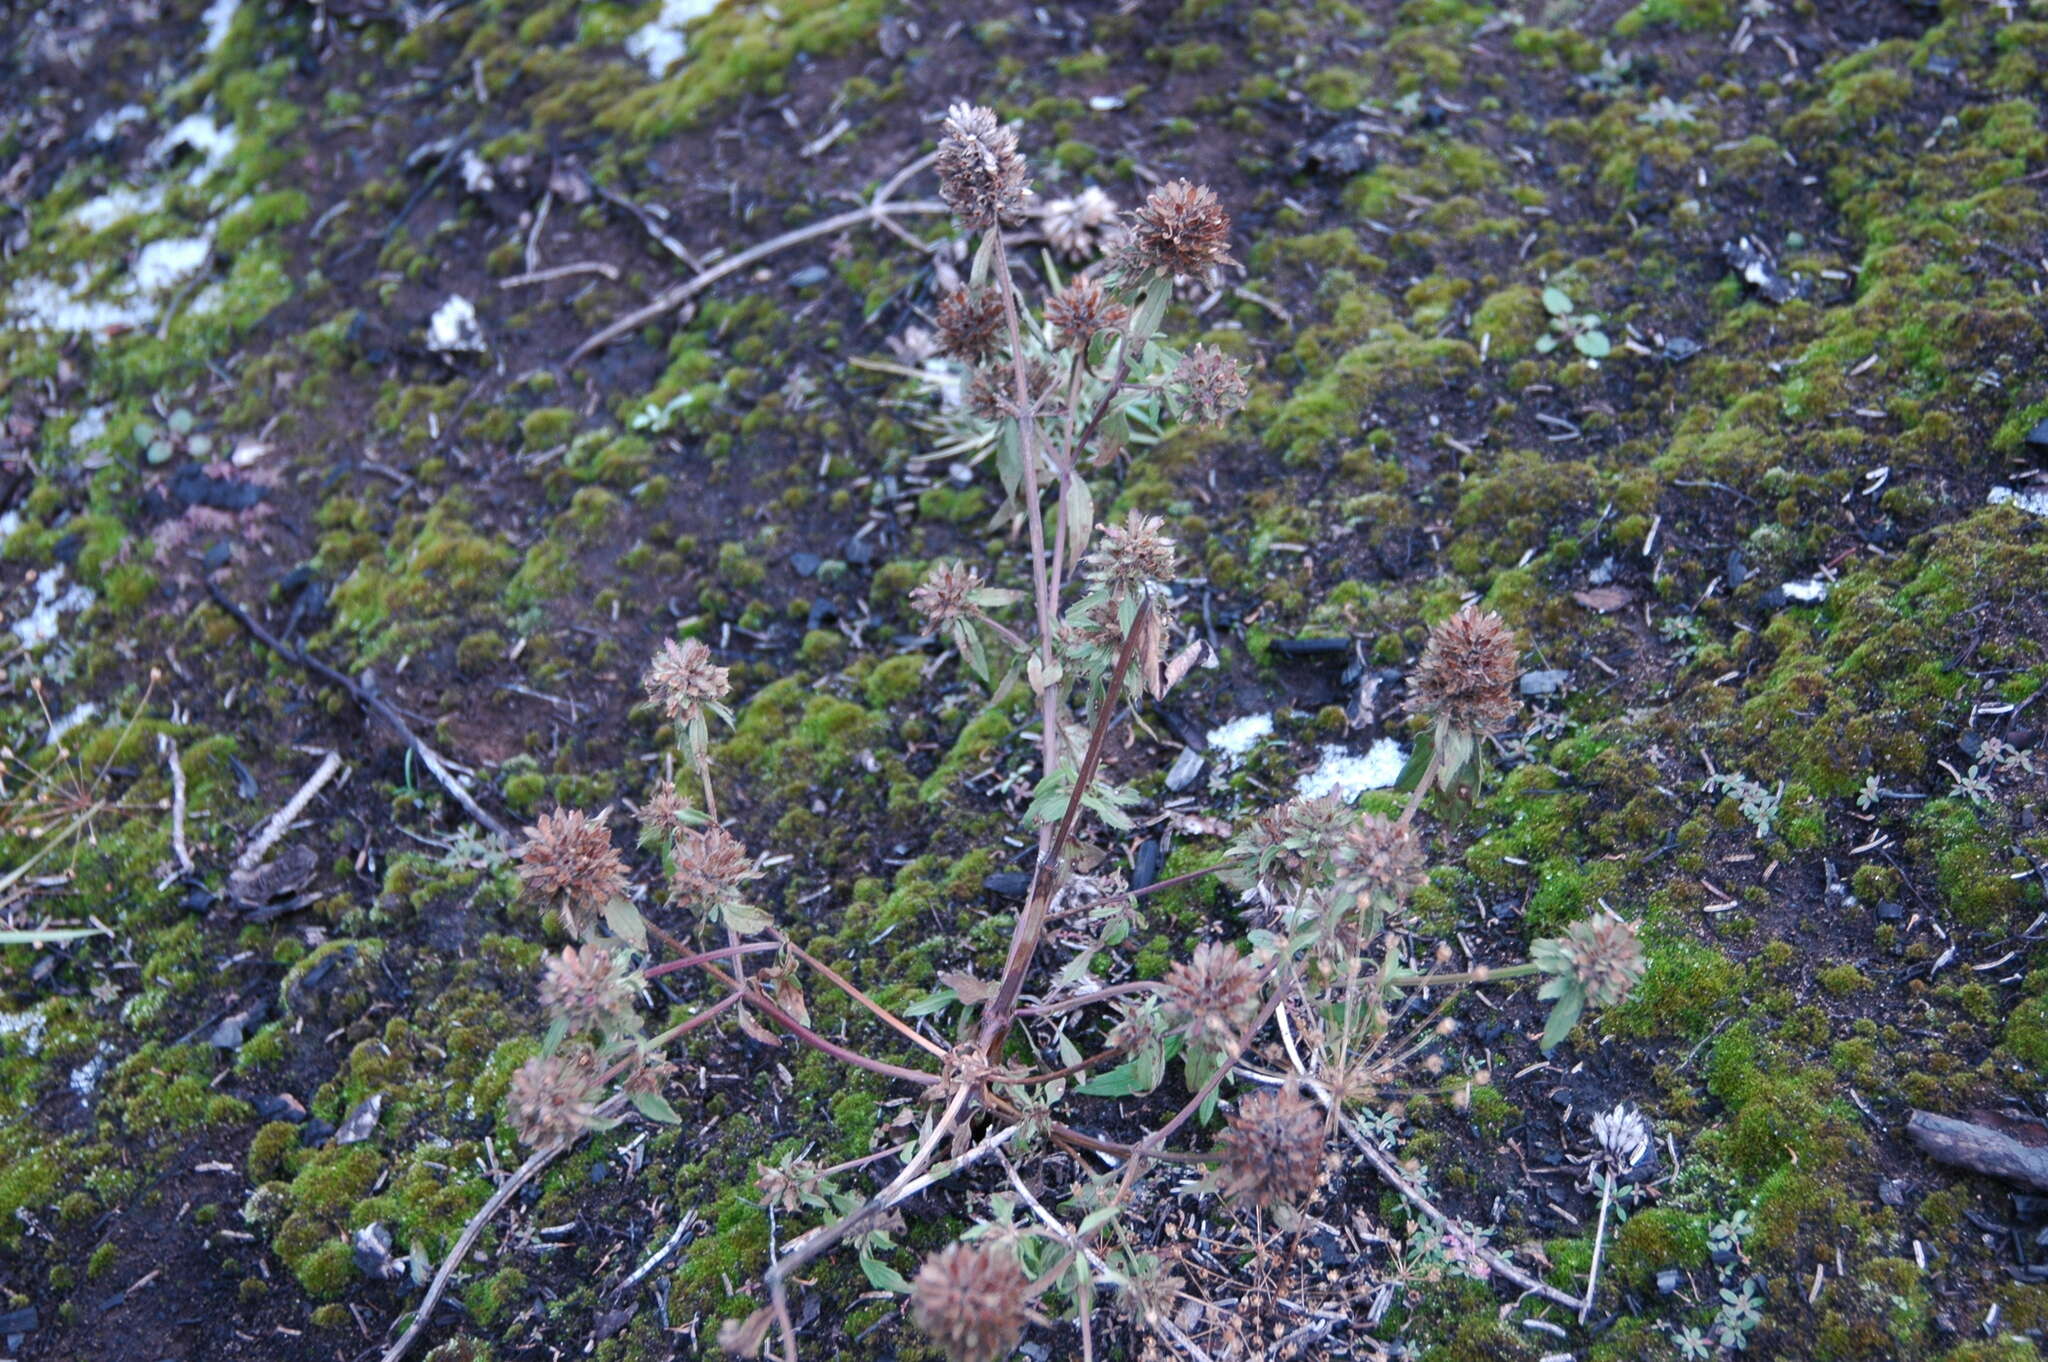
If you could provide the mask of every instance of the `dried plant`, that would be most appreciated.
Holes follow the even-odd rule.
[[[728,673],[700,640],[663,642],[643,683],[697,789],[661,782],[638,811],[641,845],[659,854],[667,889],[637,902],[604,819],[554,812],[529,829],[519,873],[577,942],[548,960],[540,991],[553,1020],[541,1054],[515,1075],[507,1105],[524,1140],[552,1148],[632,1107],[653,1121],[677,1120],[663,1095],[669,1045],[723,1016],[768,1044],[790,1040],[895,1082],[923,1106],[910,1135],[894,1128],[871,1155],[826,1169],[795,1155],[760,1170],[761,1204],[823,1221],[790,1241],[761,1274],[767,1305],[719,1334],[731,1352],[798,1354],[787,1284],[824,1253],[848,1246],[872,1283],[903,1296],[916,1323],[955,1362],[1006,1357],[1034,1321],[1072,1318],[1092,1360],[1098,1291],[1116,1292],[1121,1317],[1192,1358],[1203,1355],[1175,1322],[1183,1288],[1140,1205],[1158,1196],[1221,1193],[1255,1229],[1261,1262],[1267,1216],[1286,1233],[1336,1160],[1353,1150],[1414,1208],[1415,1224],[1387,1263],[1393,1280],[1452,1271],[1497,1278],[1575,1309],[1579,1300],[1530,1275],[1432,1202],[1423,1174],[1390,1160],[1397,1116],[1367,1106],[1457,1079],[1468,1090],[1488,1074],[1451,1068],[1452,1005],[1462,991],[1545,975],[1550,1047],[1592,1006],[1619,1002],[1644,969],[1633,929],[1609,915],[1537,944],[1529,961],[1452,969],[1450,949],[1417,941],[1407,906],[1429,871],[1421,814],[1434,793],[1445,812],[1474,793],[1485,740],[1513,713],[1517,641],[1500,618],[1468,607],[1435,627],[1410,680],[1412,707],[1427,720],[1398,818],[1326,798],[1289,800],[1252,821],[1214,865],[1131,891],[1085,840],[1131,829],[1135,801],[1104,762],[1114,730],[1136,699],[1167,695],[1204,653],[1175,617],[1179,552],[1163,519],[1134,509],[1113,522],[1099,516],[1086,474],[1145,441],[1164,419],[1227,421],[1249,398],[1239,363],[1217,347],[1175,348],[1162,333],[1177,282],[1232,265],[1230,220],[1209,188],[1178,180],[1153,192],[1096,271],[1050,279],[1034,309],[1010,255],[1005,225],[1024,217],[1030,174],[1015,133],[987,109],[957,104],[946,114],[934,166],[961,231],[979,235],[966,285],[939,304],[937,348],[974,366],[965,401],[947,409],[953,448],[988,449],[1002,499],[994,523],[1027,544],[1010,586],[1004,566],[938,561],[909,599],[938,642],[995,695],[1026,687],[1036,708],[1037,770],[1025,816],[1034,845],[1029,884],[992,980],[953,970],[914,1014],[953,1033],[942,1044],[782,934],[753,893],[760,867],[718,816],[710,724],[730,724]],[[1240,896],[1248,941],[1205,941],[1156,979],[1099,984],[1097,963],[1142,923],[1147,893],[1215,875]],[[934,1183],[974,1166],[1000,1167],[1010,1191],[977,1199],[973,1228],[906,1279],[892,1264],[897,1207]],[[635,1008],[650,981],[685,970],[709,984],[717,1001],[653,1036]],[[1100,197],[1042,209],[1047,239],[1072,259],[1113,235]],[[837,989],[896,1051],[812,1027],[805,985]],[[1146,1114],[1145,1134],[1119,1141],[1100,1135],[1103,1101]],[[1025,1179],[1039,1157],[1111,1162],[1110,1172]],[[867,1195],[848,1189],[845,1174],[880,1163],[894,1170]],[[1166,1177],[1189,1164],[1211,1166],[1206,1179]]]

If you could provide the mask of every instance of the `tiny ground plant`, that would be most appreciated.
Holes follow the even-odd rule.
[[[1575,314],[1573,300],[1559,288],[1550,285],[1543,290],[1542,302],[1550,318],[1551,334],[1537,338],[1535,347],[1539,353],[1549,353],[1562,344],[1569,343],[1584,357],[1595,360],[1607,357],[1612,349],[1610,340],[1601,328],[1601,318],[1594,313]]]
[[[1254,1277],[1321,1194],[1334,1150],[1355,1150],[1417,1213],[1386,1280],[1411,1282],[1452,1272],[1505,1281],[1571,1311],[1579,1300],[1526,1272],[1430,1199],[1426,1171],[1393,1162],[1387,1105],[1441,1082],[1454,1003],[1465,990],[1539,976],[1552,1008],[1543,1046],[1559,1045],[1587,1007],[1620,1002],[1646,966],[1631,925],[1610,915],[1579,923],[1520,963],[1451,968],[1451,951],[1416,940],[1405,907],[1429,868],[1418,820],[1427,803],[1468,805],[1478,790],[1490,736],[1513,715],[1519,645],[1499,618],[1468,606],[1436,624],[1409,681],[1420,734],[1399,817],[1363,812],[1334,797],[1288,800],[1241,831],[1214,865],[1134,890],[1086,839],[1130,829],[1134,794],[1113,780],[1104,756],[1134,702],[1167,694],[1203,656],[1204,644],[1175,638],[1176,548],[1160,519],[1138,512],[1104,522],[1086,479],[1160,420],[1223,422],[1248,395],[1238,363],[1213,347],[1174,345],[1162,331],[1177,286],[1229,266],[1230,220],[1208,188],[1177,180],[1151,193],[1100,265],[1051,284],[1039,307],[1029,306],[1008,234],[1026,213],[1029,172],[1013,131],[986,108],[954,105],[933,158],[945,202],[975,245],[967,280],[936,312],[940,351],[971,367],[962,400],[988,440],[1003,499],[996,520],[1028,545],[1015,586],[993,584],[981,566],[940,561],[910,596],[935,639],[997,696],[1024,686],[1035,700],[1039,763],[1025,831],[1036,842],[1029,887],[993,980],[957,971],[914,1014],[953,1025],[951,1043],[935,1041],[785,935],[749,894],[758,862],[720,820],[710,730],[729,723],[727,673],[701,641],[665,642],[646,669],[645,691],[673,732],[682,779],[662,783],[639,811],[642,844],[660,853],[667,885],[640,908],[604,817],[558,810],[528,829],[519,869],[527,890],[578,942],[548,958],[540,992],[552,1020],[541,1052],[513,1077],[507,1104],[523,1138],[543,1152],[630,1117],[677,1121],[665,1094],[668,1046],[721,1016],[764,1039],[778,1032],[841,1062],[898,1081],[923,1101],[911,1135],[877,1135],[877,1153],[828,1168],[794,1157],[760,1170],[763,1203],[825,1218],[763,1267],[766,1305],[720,1334],[735,1355],[799,1352],[786,1285],[822,1254],[846,1246],[876,1287],[905,1296],[914,1323],[954,1362],[1005,1357],[1033,1323],[1071,1319],[1083,1359],[1098,1357],[1098,1302],[1187,1357],[1205,1356],[1179,1322],[1186,1284],[1170,1272],[1141,1199],[1218,1195],[1243,1218]],[[1159,979],[1102,984],[1096,966],[1142,920],[1146,894],[1215,875],[1241,896],[1242,938],[1196,944]],[[968,1198],[971,1227],[907,1278],[887,1261],[896,1206],[969,1167],[994,1179]],[[713,986],[717,1001],[655,1035],[637,1009],[649,981],[688,971]],[[870,1045],[832,1039],[810,1026],[805,987],[837,989],[873,1021]],[[1115,1141],[1096,1134],[1115,1102],[1146,1113],[1143,1133]],[[875,1163],[891,1170],[871,1196],[848,1192],[845,1176]],[[1226,1115],[1212,1140],[1189,1137]]]

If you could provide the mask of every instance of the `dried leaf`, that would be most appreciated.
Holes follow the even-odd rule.
[[[1622,587],[1608,586],[1573,592],[1573,599],[1582,606],[1600,613],[1611,613],[1628,605],[1634,598],[1632,592]]]
[[[940,983],[951,988],[963,1004],[978,1005],[993,999],[999,990],[995,983],[978,980],[969,970],[942,971],[937,977]]]

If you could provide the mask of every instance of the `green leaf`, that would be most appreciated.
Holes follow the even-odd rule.
[[[944,987],[905,1008],[902,1014],[908,1017],[920,1017],[938,1014],[958,1001],[958,993],[950,987]]]
[[[550,1025],[545,1033],[542,1050],[543,1055],[554,1055],[567,1035],[569,1025],[565,1019],[557,1018]]]
[[[772,926],[772,919],[766,912],[742,901],[734,900],[721,906],[721,915],[724,922],[741,936],[764,934]]]
[[[993,229],[985,233],[978,247],[971,266],[969,284],[971,288],[979,289],[986,284],[991,269],[999,233]]]
[[[644,1116],[659,1123],[671,1125],[681,1125],[681,1119],[667,1100],[658,1093],[636,1092],[631,1094],[630,1099],[635,1108]]]
[[[1534,347],[1538,353],[1547,354],[1556,349],[1558,342],[1554,336],[1545,335],[1538,338]]]
[[[1065,506],[1069,558],[1077,564],[1085,554],[1094,528],[1095,509],[1091,492],[1085,479],[1077,474],[1068,480],[1065,495]]]
[[[1076,1091],[1090,1096],[1107,1097],[1134,1096],[1151,1090],[1143,1084],[1139,1064],[1135,1061],[1128,1061],[1113,1070],[1078,1085]]]
[[[1412,792],[1420,781],[1430,759],[1434,744],[1434,732],[1426,732],[1416,740],[1410,757],[1395,781],[1394,788],[1402,792]]]
[[[607,925],[613,933],[629,943],[638,951],[645,952],[648,948],[646,925],[640,912],[629,900],[615,895],[604,906],[604,917]]]
[[[1583,1013],[1585,1002],[1583,987],[1571,987],[1561,994],[1554,1004],[1547,1020],[1540,1048],[1547,1054],[1564,1040]]]
[[[195,419],[189,409],[179,408],[171,413],[167,419],[167,425],[174,434],[182,435],[191,431],[195,423]]]
[[[1158,330],[1171,297],[1172,281],[1168,276],[1154,277],[1134,311],[1126,344],[1141,346]]]
[[[1579,332],[1574,338],[1575,347],[1585,356],[1596,359],[1608,356],[1611,352],[1611,343],[1603,332],[1596,330]]]
[[[905,1296],[910,1293],[910,1283],[897,1271],[864,1252],[859,1257],[860,1266],[873,1287]]]
[[[1542,301],[1547,312],[1554,316],[1566,316],[1572,311],[1573,305],[1571,298],[1560,289],[1550,285],[1543,290]]]

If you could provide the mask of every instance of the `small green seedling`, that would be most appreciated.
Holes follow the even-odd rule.
[[[1574,314],[1572,298],[1554,286],[1544,288],[1542,298],[1554,334],[1541,337],[1535,342],[1538,353],[1549,353],[1567,340],[1585,357],[1597,360],[1610,355],[1612,347],[1608,338],[1600,328],[1601,319],[1596,313]]]

